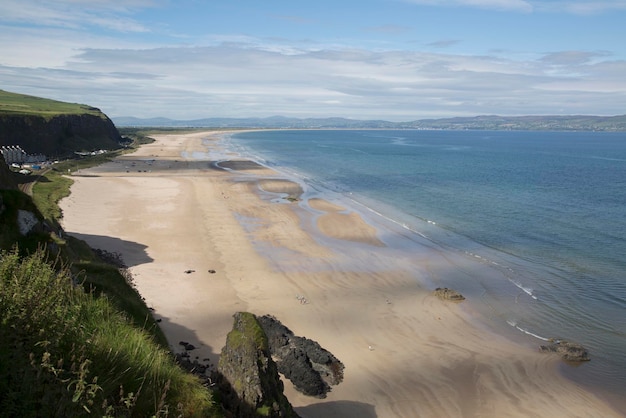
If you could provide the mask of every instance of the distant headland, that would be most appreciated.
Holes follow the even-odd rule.
[[[610,116],[565,115],[543,116],[508,116],[484,115],[472,117],[460,117],[437,119],[423,119],[406,122],[394,122],[382,120],[360,120],[334,117],[330,118],[298,118],[278,116],[263,118],[208,118],[189,120],[179,120],[164,118],[151,118],[117,117],[112,118],[115,124],[120,127],[132,127],[219,128],[313,129],[413,129],[436,130],[513,130],[546,131],[626,131],[626,115]]]

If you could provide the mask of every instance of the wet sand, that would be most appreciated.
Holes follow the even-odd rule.
[[[99,248],[120,252],[135,278],[137,288],[154,312],[175,351],[182,350],[178,343],[182,339],[200,347],[193,354],[216,363],[237,310],[274,315],[296,334],[316,340],[345,363],[345,380],[321,400],[300,394],[285,380],[285,392],[301,417],[357,416],[362,417],[614,417],[621,416],[600,399],[557,374],[558,358],[515,344],[476,325],[462,304],[446,303],[431,295],[431,289],[421,284],[419,277],[435,270],[441,275],[458,273],[442,255],[425,246],[408,257],[388,246],[391,232],[376,228],[357,212],[319,196],[309,198],[302,186],[267,168],[250,161],[208,161],[206,147],[218,147],[211,133],[159,135],[157,141],[117,160],[75,175],[70,196],[62,201],[64,230]],[[302,304],[298,298],[305,297],[308,303]]]

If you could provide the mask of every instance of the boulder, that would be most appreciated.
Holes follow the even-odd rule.
[[[589,355],[586,349],[580,344],[563,340],[552,339],[549,344],[540,346],[540,351],[544,352],[555,353],[561,356],[562,360],[573,362],[591,361]]]
[[[36,215],[30,211],[19,209],[18,211],[18,215],[17,219],[18,223],[18,227],[21,235],[26,235],[32,231],[36,227],[42,228]]]
[[[441,299],[443,300],[460,301],[465,300],[465,297],[456,291],[448,288],[436,288],[433,293]]]
[[[267,337],[270,350],[278,366],[278,371],[291,381],[297,390],[309,396],[324,398],[331,389],[331,385],[338,385],[343,379],[344,365],[331,353],[322,347],[315,341],[302,337],[297,336],[273,316],[265,315],[257,318]]]
[[[234,323],[233,328],[227,336],[226,344],[222,350],[218,366],[219,387],[224,405],[234,416],[243,418],[263,416],[270,417],[298,417],[283,392],[283,384],[279,377],[276,364],[273,360],[269,349],[268,340],[255,315],[245,312],[239,312],[234,315]]]

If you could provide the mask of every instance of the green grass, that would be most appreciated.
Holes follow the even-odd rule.
[[[238,349],[245,344],[250,344],[249,338],[252,338],[252,341],[256,349],[263,350],[269,350],[269,345],[267,337],[254,314],[247,312],[240,312],[239,318],[240,322],[241,330],[233,329],[227,336],[227,345],[233,349]]]
[[[47,119],[58,115],[69,114],[89,114],[105,118],[105,116],[100,110],[87,105],[63,102],[59,101],[0,90],[0,115],[4,113],[14,115],[36,115],[41,116]]]
[[[156,343],[164,348],[168,348],[168,343],[164,334],[157,324],[154,318],[143,300],[133,287],[128,276],[124,275],[118,267],[101,260],[85,242],[69,236],[65,238],[65,243],[62,247],[66,255],[65,258],[72,260],[71,271],[85,290],[95,295],[107,297],[111,303],[127,315],[128,319],[137,326],[150,332]]]
[[[83,291],[82,287],[73,285],[70,269],[56,269],[46,261],[42,251],[22,259],[15,253],[0,253],[0,376],[0,416],[175,416],[207,417],[220,416],[210,394],[193,375],[188,374],[175,364],[170,353],[155,343],[150,334],[133,325],[109,300]]]

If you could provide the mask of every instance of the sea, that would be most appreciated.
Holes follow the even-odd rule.
[[[552,337],[581,343],[590,353],[591,361],[576,366],[563,363],[559,369],[566,377],[620,405],[622,413],[626,396],[626,132],[461,131],[429,130],[273,130],[235,133],[224,136],[222,140],[228,149],[278,171],[303,184],[306,196],[324,196],[360,211],[371,222],[393,224],[398,232],[417,241],[427,241],[443,251],[475,260],[477,273],[448,277],[444,283],[422,283],[452,287],[466,295],[479,314],[480,322],[494,332],[535,349]],[[497,271],[495,275],[484,275],[485,268]]]

